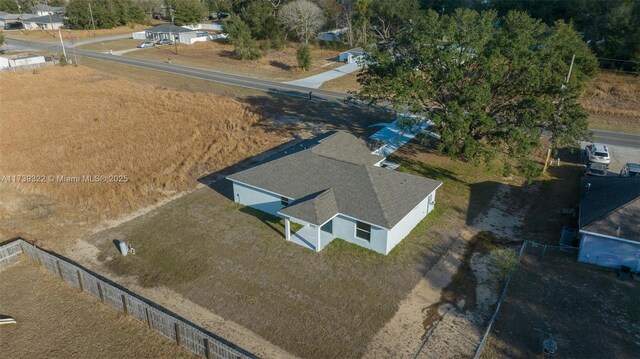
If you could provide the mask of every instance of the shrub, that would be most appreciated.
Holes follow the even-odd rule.
[[[299,67],[307,71],[311,68],[312,62],[311,48],[307,45],[302,45],[297,51],[297,60]]]
[[[510,249],[506,248],[496,248],[491,251],[490,255],[490,259],[491,265],[499,271],[501,275],[503,280],[504,280],[509,273],[513,270],[515,266],[518,262],[518,254],[514,251]]]

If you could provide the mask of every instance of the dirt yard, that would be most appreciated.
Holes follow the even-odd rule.
[[[640,76],[615,74],[608,72],[600,72],[596,80],[588,85],[587,89],[581,100],[582,104],[589,113],[590,117],[590,128],[615,131],[619,132],[640,133],[640,82]]]
[[[279,50],[267,50],[262,58],[255,60],[239,60],[234,57],[232,45],[211,41],[206,42],[199,42],[192,45],[178,45],[178,55],[176,55],[174,46],[155,47],[129,53],[124,55],[158,61],[166,61],[171,58],[172,63],[256,77],[279,81],[286,81],[310,76],[343,65],[336,60],[340,51],[317,48],[312,49],[313,62],[312,67],[309,71],[302,71],[298,69],[296,57],[297,48],[292,45],[287,45]]]
[[[559,344],[558,358],[630,358],[640,346],[640,313],[637,300],[640,296],[640,282],[623,282],[616,278],[615,273],[596,267],[577,263],[575,259],[577,253],[566,253],[550,248],[542,260],[538,260],[539,250],[529,247],[513,278],[507,296],[483,353],[483,358],[541,358],[541,343],[551,333]],[[519,234],[523,239],[556,246],[563,226],[577,227],[576,218],[560,215],[559,209],[577,206],[579,198],[578,182],[582,171],[578,152],[565,149],[559,153],[564,165],[551,167],[544,179],[533,184],[534,192],[530,195],[536,198],[526,212]],[[515,192],[515,199],[526,200],[529,196]]]
[[[426,274],[431,279],[432,269],[458,238],[460,229],[466,221],[472,186],[479,181],[496,181],[498,177],[470,164],[445,159],[411,145],[403,155],[414,171],[445,181],[445,189],[440,194],[437,210],[424,221],[388,256],[383,256],[337,240],[317,254],[284,240],[282,224],[276,219],[237,205],[228,198],[230,188],[228,183],[218,182],[209,187],[199,189],[134,220],[96,234],[65,254],[100,271],[145,288],[141,293],[167,289],[181,295],[172,300],[175,305],[186,300],[240,325],[295,355],[306,357],[360,357],[370,352],[370,344],[376,335],[395,314],[401,302]],[[116,254],[112,239],[128,240],[137,251],[134,257],[121,257]],[[428,326],[420,319],[416,334],[419,343],[411,349],[415,352]],[[490,189],[473,197],[475,201],[489,201],[496,191]],[[387,342],[404,343],[407,332],[385,338]],[[482,210],[483,206],[479,203],[471,207],[473,211]]]
[[[0,326],[0,351],[5,358],[162,358],[196,358],[194,356],[132,318],[122,315],[91,297],[70,286],[44,269],[23,258],[20,262],[0,269],[0,315],[12,316],[18,323]]]
[[[0,191],[14,198],[15,202],[1,202],[2,235],[6,237],[23,233],[19,225],[11,225],[12,219],[21,219],[27,211],[29,217],[46,218],[51,205],[58,206],[64,211],[75,208],[79,214],[65,220],[61,215],[58,227],[77,218],[88,223],[95,217],[106,219],[129,213],[196,186],[199,177],[226,167],[285,142],[288,136],[270,131],[268,124],[247,105],[229,97],[187,92],[125,80],[86,68],[54,67],[32,72],[15,72],[0,75],[1,87],[13,89],[2,93],[0,112],[0,173],[2,180]],[[44,197],[46,201],[29,201],[38,196]],[[25,106],[24,98],[30,98],[29,106]],[[26,195],[21,198],[15,191]]]
[[[143,40],[131,39],[122,39],[118,40],[97,42],[79,46],[77,47],[86,50],[102,52],[109,52],[110,50],[117,51],[124,50],[137,49],[137,45]]]

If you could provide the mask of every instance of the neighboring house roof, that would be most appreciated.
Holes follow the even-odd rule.
[[[170,24],[162,24],[157,26],[156,26],[145,31],[148,31],[146,32],[165,33],[175,33],[192,32],[196,31],[187,28]]]
[[[636,241],[640,242],[640,178],[608,177],[582,177],[581,182],[581,187],[579,213],[579,226],[580,230]]]
[[[17,14],[3,13],[5,14],[0,14],[0,20],[9,21],[23,19],[28,20],[34,17],[38,16],[34,14]]]
[[[403,218],[442,183],[422,177],[373,166],[385,158],[370,153],[363,141],[348,133],[340,131],[332,131],[305,142],[270,161],[226,177],[229,179],[285,196],[296,200],[279,213],[316,224],[322,224],[337,213],[341,213],[359,220],[390,229]]]
[[[365,52],[363,48],[359,47],[355,48],[353,48],[346,51],[344,52],[351,53],[353,55],[363,55]]]
[[[25,22],[36,23],[63,23],[64,19],[61,17],[57,15],[45,15],[47,16],[43,16],[26,19]]]
[[[54,7],[44,4],[40,4],[36,6],[36,10],[39,11],[55,11],[53,12],[64,11],[65,9],[65,7]]]

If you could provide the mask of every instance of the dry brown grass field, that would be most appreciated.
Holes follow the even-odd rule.
[[[0,268],[0,292],[1,314],[12,316],[18,324],[4,325],[0,330],[0,356],[6,358],[197,358],[184,349],[130,317],[121,314],[88,295],[82,293],[38,265],[24,258],[19,263],[6,267]]]
[[[626,75],[616,74],[608,72],[600,72],[597,78],[593,82],[589,84],[581,100],[582,104],[589,113],[590,117],[590,128],[623,132],[636,133],[640,133],[640,76]]]
[[[288,45],[279,50],[267,50],[262,58],[255,60],[240,60],[235,58],[232,45],[210,41],[208,42],[199,42],[192,45],[178,45],[178,56],[173,46],[154,47],[125,54],[129,56],[157,61],[166,61],[171,58],[172,63],[221,71],[249,76],[264,78],[280,81],[285,81],[310,76],[342,65],[342,63],[335,61],[340,51],[317,48],[312,48],[313,64],[309,71],[299,71],[297,64],[296,55],[297,47]]]
[[[14,188],[25,194],[37,194],[79,209],[110,217],[129,212],[194,186],[198,177],[221,169],[284,142],[284,137],[269,131],[262,125],[261,117],[233,98],[181,91],[129,81],[86,68],[56,67],[34,72],[19,72],[0,75],[2,90],[0,113],[0,174],[42,176],[35,177],[36,183],[22,182],[18,179],[6,178],[2,185]],[[84,183],[82,176],[107,176],[98,178],[99,183]]]

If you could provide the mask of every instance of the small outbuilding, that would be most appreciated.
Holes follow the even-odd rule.
[[[24,54],[14,54],[16,55],[4,56],[0,56],[0,70],[11,68],[18,68],[27,66],[32,65],[44,64],[46,61],[45,57],[40,55]]]
[[[362,59],[364,56],[365,52],[363,48],[354,48],[340,53],[339,56],[339,60],[340,62],[349,63],[355,63]]]
[[[619,177],[583,177],[581,183],[579,213],[579,225],[580,243],[578,259],[579,261],[619,270],[624,266],[635,272],[640,272],[640,177],[631,178]]]

